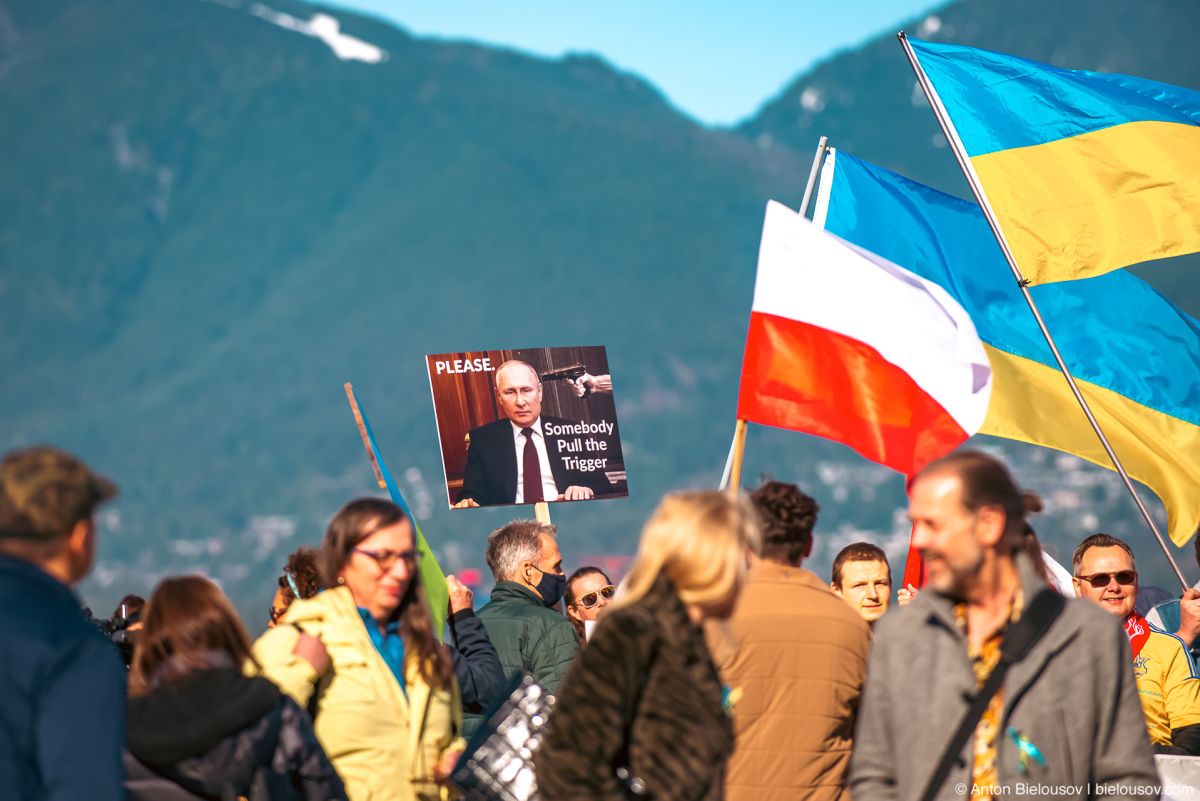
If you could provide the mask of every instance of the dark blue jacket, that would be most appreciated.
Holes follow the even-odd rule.
[[[448,621],[451,634],[451,657],[461,694],[464,711],[468,713],[480,714],[495,702],[506,684],[506,677],[497,652],[490,640],[483,624],[470,609],[463,609],[451,616]]]
[[[0,605],[5,623],[0,642],[0,794],[13,801],[63,801],[86,798],[90,801],[119,801],[122,797],[122,756],[126,672],[116,647],[85,619],[78,600],[69,588],[28,562],[0,556]]]

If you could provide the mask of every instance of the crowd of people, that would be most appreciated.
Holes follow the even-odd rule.
[[[488,535],[485,557],[496,581],[490,600],[476,612],[472,591],[450,575],[446,631],[437,632],[421,579],[415,528],[398,505],[375,498],[353,500],[335,514],[318,549],[302,548],[288,558],[271,604],[268,630],[254,642],[227,597],[202,575],[163,578],[147,600],[128,595],[104,626],[84,613],[72,589],[91,569],[96,547],[95,509],[116,494],[116,486],[67,453],[42,446],[10,453],[0,463],[0,605],[15,611],[0,650],[0,788],[19,801],[50,799],[430,801],[455,797],[452,773],[517,674],[527,674],[556,697],[533,761],[539,797],[545,801],[664,799],[986,799],[1029,785],[1070,797],[1158,797],[1154,754],[1200,755],[1200,681],[1191,647],[1200,644],[1200,590],[1139,612],[1137,567],[1129,544],[1101,532],[1084,539],[1074,554],[1069,588],[1052,577],[1027,516],[1041,504],[1020,490],[1002,462],[981,452],[957,451],[929,464],[910,481],[909,516],[926,575],[925,586],[896,589],[885,552],[868,543],[854,543],[838,553],[828,582],[805,569],[820,508],[795,485],[771,480],[751,493],[696,491],[666,495],[645,525],[632,567],[617,587],[601,569],[586,565],[567,575],[553,525],[513,520]],[[126,658],[101,631],[125,633]]]

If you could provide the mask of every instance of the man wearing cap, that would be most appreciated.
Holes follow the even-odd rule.
[[[121,760],[124,733],[125,671],[117,650],[86,618],[71,588],[91,570],[96,546],[95,507],[116,494],[115,486],[66,453],[45,446],[8,453],[0,463],[0,604],[5,620],[0,652],[0,795],[18,801],[85,799],[104,801],[123,798]]]

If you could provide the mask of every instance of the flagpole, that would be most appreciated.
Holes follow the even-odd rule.
[[[1019,288],[1067,383],[1153,534],[1185,591],[1190,587],[1169,550],[1163,537],[1069,370],[1051,335],[1029,290],[1029,282],[1023,275],[1000,227],[994,212],[951,120],[936,91],[916,56],[905,33],[901,31],[897,35],[908,60],[968,183],[1002,251]]]
[[[740,426],[740,420],[735,428],[735,436],[732,442],[719,486],[720,491],[728,488],[732,472],[735,453],[737,450],[737,426]]]
[[[815,155],[799,212],[801,217],[807,216],[807,211],[816,185],[820,167],[823,158],[828,148],[828,138],[821,135],[817,150]]]
[[[728,483],[725,489],[736,498],[739,491],[742,460],[748,424],[748,420],[738,419],[733,444],[731,469]]]
[[[739,486],[743,453],[748,421],[739,419],[736,424],[734,436],[719,486],[720,491],[729,489],[736,496]],[[828,149],[828,137],[821,135],[815,154],[799,211],[800,216],[805,217],[818,179],[821,163]]]

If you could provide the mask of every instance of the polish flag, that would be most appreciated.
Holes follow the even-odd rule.
[[[846,444],[865,457],[908,475],[962,443],[983,424],[991,394],[992,374],[985,350],[966,311],[941,287],[818,228],[792,210],[774,201],[768,203],[760,250],[752,312],[741,377],[738,417],[752,422],[809,433]]]

